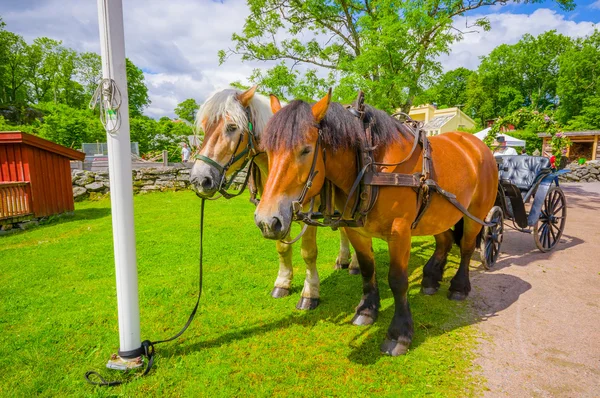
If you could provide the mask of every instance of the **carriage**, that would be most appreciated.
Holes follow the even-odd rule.
[[[534,241],[538,249],[542,252],[548,252],[554,249],[562,236],[565,227],[567,211],[565,196],[558,182],[558,176],[566,172],[561,170],[557,171],[552,169],[549,159],[541,156],[496,156],[499,172],[499,179],[497,196],[495,205],[488,214],[486,221],[494,225],[484,227],[480,246],[482,263],[487,270],[493,268],[498,257],[503,237],[505,221],[510,221],[515,230],[526,233],[533,233]]]

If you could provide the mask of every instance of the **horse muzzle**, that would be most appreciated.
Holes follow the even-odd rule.
[[[197,167],[195,164],[190,174],[190,182],[194,190],[197,194],[199,196],[206,199],[212,198],[217,192],[219,188],[220,178],[217,173],[214,172],[211,167]]]
[[[257,212],[255,214],[255,223],[262,233],[264,238],[276,240],[280,240],[285,238],[289,229],[291,222],[291,214],[282,214],[282,212],[277,212],[276,214],[262,215]]]

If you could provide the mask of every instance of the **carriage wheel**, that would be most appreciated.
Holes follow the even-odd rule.
[[[564,193],[559,187],[555,186],[550,189],[547,194],[542,206],[540,217],[534,226],[534,237],[535,243],[539,250],[543,252],[548,252],[554,249],[556,245],[559,241],[563,233],[565,227],[567,211],[566,200]]]
[[[500,248],[503,238],[503,214],[502,209],[498,206],[494,206],[488,214],[485,220],[486,222],[495,224],[489,227],[483,227],[481,243],[480,242],[481,259],[483,266],[487,269],[493,269],[500,252]]]

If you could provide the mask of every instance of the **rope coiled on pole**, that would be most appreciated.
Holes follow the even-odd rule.
[[[95,109],[98,105],[100,113],[100,121],[108,133],[111,134],[117,133],[121,125],[120,106],[121,108],[122,100],[121,93],[115,81],[110,78],[103,78],[99,83],[90,101],[89,105],[90,109]]]

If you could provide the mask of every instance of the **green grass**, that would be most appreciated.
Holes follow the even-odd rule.
[[[86,370],[95,369],[114,379],[123,374],[103,369],[107,359],[119,347],[109,199],[77,204],[75,215],[25,232],[0,237],[0,396],[116,396],[391,396],[465,396],[479,393],[480,379],[473,375],[474,319],[467,304],[447,301],[448,282],[457,266],[456,250],[450,257],[442,290],[432,298],[419,295],[422,266],[432,253],[434,244],[431,238],[414,239],[410,267],[410,299],[416,333],[408,355],[395,358],[383,357],[378,351],[393,313],[393,299],[387,283],[388,259],[385,242],[374,243],[383,306],[377,323],[369,327],[355,327],[349,324],[361,294],[361,278],[333,269],[339,243],[337,232],[320,229],[318,266],[321,278],[321,304],[315,311],[303,312],[294,309],[302,288],[304,269],[298,247],[294,253],[294,288],[291,296],[276,300],[269,296],[278,266],[274,242],[263,239],[252,221],[253,206],[243,197],[228,201],[222,200],[206,203],[204,289],[199,314],[187,332],[175,342],[157,346],[157,361],[150,375],[115,388],[89,386],[82,378]],[[184,323],[194,303],[197,289],[198,220],[199,200],[190,192],[149,194],[135,197],[135,214],[142,338],[156,340],[173,335]]]

